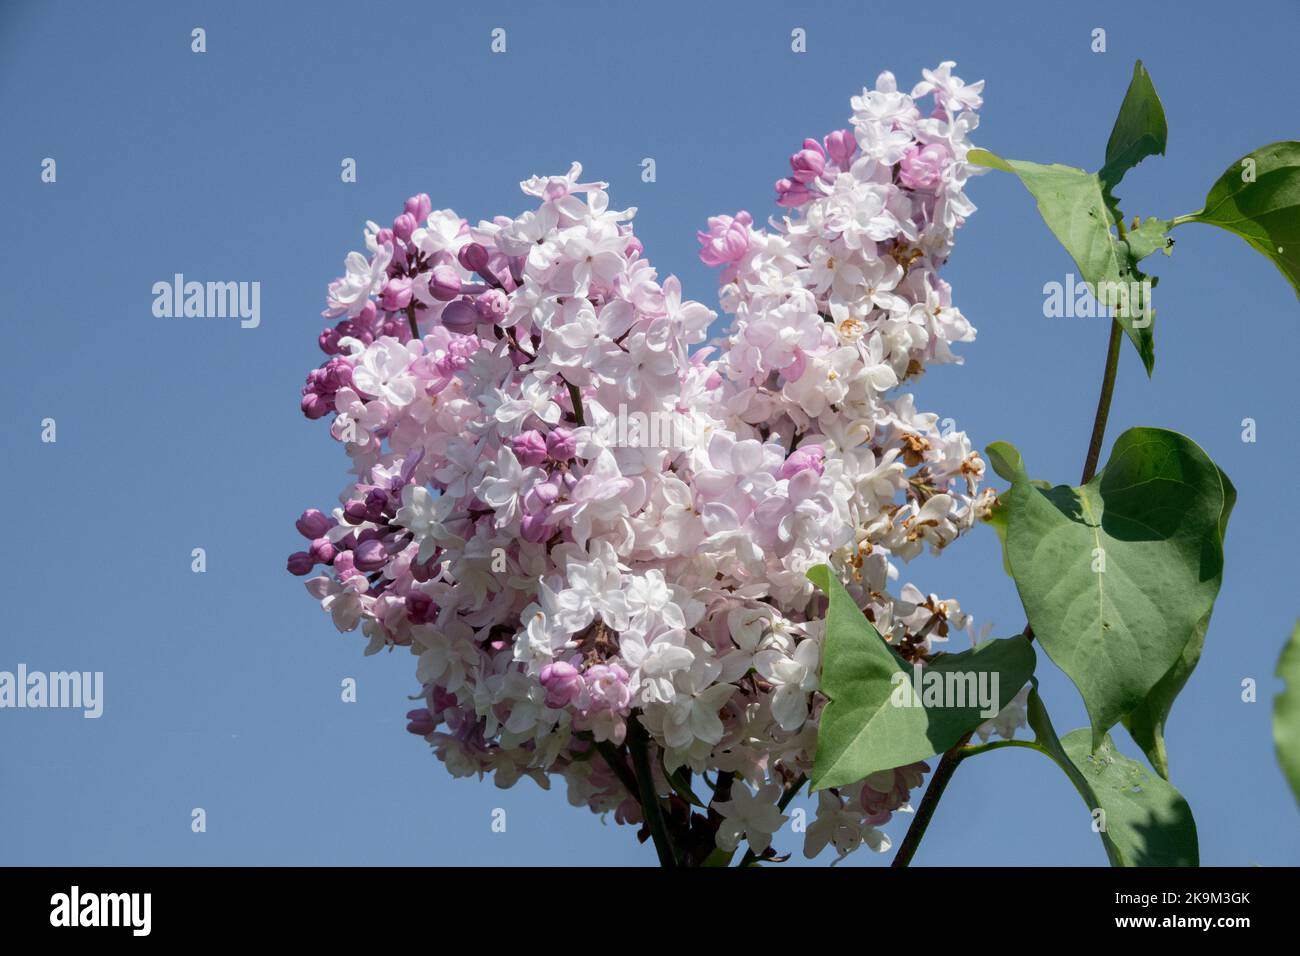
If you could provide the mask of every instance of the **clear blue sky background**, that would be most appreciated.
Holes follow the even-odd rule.
[[[770,212],[771,186],[802,139],[844,125],[850,97],[887,67],[909,88],[923,68],[954,58],[964,79],[987,79],[980,144],[1008,156],[1097,167],[1135,58],[1146,60],[1170,118],[1169,158],[1147,160],[1119,190],[1131,215],[1192,212],[1222,169],[1251,148],[1300,135],[1294,52],[1300,21],[1295,0],[1258,0],[1225,14],[1220,3],[927,3],[787,3],[499,4],[5,3],[0,7],[0,201],[8,233],[0,263],[10,362],[0,382],[6,545],[0,554],[8,611],[0,628],[0,668],[104,670],[107,712],[96,722],[69,711],[0,711],[0,862],[37,864],[652,863],[631,832],[568,806],[562,792],[453,780],[403,724],[414,663],[405,653],[363,659],[358,635],[340,636],[283,566],[301,508],[332,504],[343,479],[343,455],[296,407],[304,374],[314,364],[324,291],[368,217],[387,222],[417,190],[473,219],[524,209],[517,181],[583,161],[590,176],[611,181],[614,203],[638,206],[637,231],[661,273],[678,273],[689,295],[715,306],[715,275],[697,262],[694,232],[711,213]],[[1277,768],[1269,733],[1274,663],[1297,614],[1295,516],[1297,300],[1272,266],[1228,233],[1188,226],[1170,259],[1159,258],[1157,373],[1150,382],[1126,345],[1108,438],[1135,424],[1163,425],[1193,435],[1228,472],[1241,493],[1228,540],[1228,569],[1202,663],[1174,710],[1169,746],[1175,779],[1195,810],[1206,864],[1300,864],[1298,812]],[[980,447],[997,438],[1017,442],[1035,475],[1073,482],[1084,456],[1107,335],[1103,321],[1043,318],[1041,286],[1073,269],[1012,177],[991,174],[970,189],[978,205],[946,273],[979,335],[962,367],[939,368],[920,383],[919,404],[957,419]],[[1058,770],[1034,753],[1013,749],[962,766],[916,859],[919,864],[1105,864],[1083,806]],[[994,532],[980,528],[937,561],[918,559],[909,574],[922,588],[955,597],[1004,636],[1024,623],[1012,583],[1001,571]],[[178,271],[193,279],[261,281],[262,327],[153,317],[151,286]],[[1044,660],[1044,693],[1061,732],[1085,723],[1077,692]],[[359,183],[340,183],[342,157],[358,159]],[[489,53],[489,31],[507,28],[508,53]],[[42,418],[58,420],[58,444],[39,442]],[[790,52],[791,28],[808,30],[808,53]],[[190,30],[207,29],[208,53],[190,53]],[[39,181],[42,158],[58,160],[58,183]],[[1260,702],[1240,702],[1244,677],[1259,681]],[[190,832],[192,807],[208,811],[208,833]],[[193,547],[207,549],[208,573],[190,573]],[[358,679],[359,702],[340,702],[343,678]],[[1090,31],[1107,29],[1107,53],[1090,52]],[[642,158],[657,160],[658,182],[640,182]],[[1239,440],[1246,416],[1258,420],[1258,443]],[[491,832],[492,808],[507,810],[507,833]],[[777,837],[800,861],[801,838]],[[889,862],[863,850],[854,866]]]

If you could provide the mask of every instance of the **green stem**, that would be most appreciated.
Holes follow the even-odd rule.
[[[636,774],[640,795],[642,814],[649,829],[662,867],[673,868],[678,865],[668,832],[664,823],[659,800],[655,790],[649,755],[649,742],[647,733],[635,717],[627,721],[627,740]]]
[[[962,753],[973,732],[968,732],[950,750],[944,753],[903,840],[892,862],[890,867],[908,867],[931,821],[938,803],[962,758]]]
[[[1043,748],[1034,741],[1011,739],[992,741],[980,745],[968,746],[961,752],[960,757],[964,759],[995,750],[1010,747],[1017,747],[1029,749],[1041,752],[1045,752]]]
[[[585,425],[585,417],[579,388],[573,384],[565,380],[572,403],[575,421],[580,427]]]
[[[1102,448],[1117,372],[1119,356],[1122,344],[1123,329],[1118,320],[1112,318],[1106,358],[1098,404],[1080,484],[1086,484],[1094,477]]]

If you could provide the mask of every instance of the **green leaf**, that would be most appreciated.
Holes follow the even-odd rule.
[[[1126,172],[1150,156],[1165,153],[1168,130],[1163,107],[1148,73],[1139,59],[1135,64],[1133,75],[1106,147],[1105,164],[1098,174],[1112,209],[1118,213],[1113,190]]]
[[[1084,698],[1097,745],[1112,726],[1143,703],[1154,687],[1174,666],[1212,608],[1221,581],[1223,554],[1219,524],[1224,511],[1224,492],[1218,468],[1193,441],[1172,431],[1136,427],[1118,437],[1106,467],[1083,487],[1059,486],[1045,490],[1031,483],[1022,465],[1010,471],[1013,487],[998,498],[1008,506],[1007,555],[1031,627],[1047,654],[1068,674]]]
[[[1154,368],[1154,318],[1145,297],[1127,295],[1133,283],[1140,284],[1144,278],[1136,269],[1136,262],[1128,246],[1111,233],[1115,221],[1099,175],[1072,167],[1003,159],[985,150],[975,149],[968,153],[968,162],[1015,173],[1034,197],[1042,218],[1073,260],[1094,295],[1103,305],[1115,307],[1115,316],[1138,351],[1149,376]]]
[[[1276,674],[1286,685],[1283,691],[1279,693],[1274,702],[1273,734],[1279,761],[1298,802],[1300,802],[1300,621],[1298,621],[1278,662]]]
[[[916,673],[885,641],[865,617],[839,581],[824,564],[809,570],[808,575],[829,597],[820,689],[829,699],[821,714],[812,780],[813,791],[856,782],[873,773],[925,759],[953,747],[962,736],[1006,706],[1032,675],[1036,657],[1030,642],[1023,636],[985,642],[965,652],[938,655],[920,669],[920,699],[912,692]],[[941,680],[944,691],[942,697],[926,697]],[[978,700],[990,702],[983,714]]]
[[[1136,263],[1158,250],[1170,254],[1170,243],[1167,234],[1172,225],[1171,221],[1150,217],[1128,231],[1124,242],[1128,249],[1132,262]]]
[[[1199,222],[1215,225],[1239,236],[1274,263],[1300,297],[1300,141],[1281,141],[1256,150],[1228,168],[1209,191],[1204,208],[1198,213],[1178,218],[1174,223]]]
[[[1108,734],[1095,752],[1091,749],[1091,732],[1085,728],[1074,731],[1061,740],[1057,736],[1035,685],[1028,698],[1027,717],[1039,746],[1068,776],[1090,812],[1093,829],[1098,832],[1112,866],[1197,866],[1199,854],[1195,824],[1188,804],[1174,787],[1117,751]]]
[[[1168,780],[1169,774],[1168,760],[1164,738],[1164,729],[1174,701],[1185,685],[1200,658],[1211,614],[1207,610],[1174,666],[1161,679],[1138,707],[1123,720],[1130,734],[1160,774]],[[1225,499],[1219,521],[1219,540],[1224,541],[1228,521],[1236,500],[1236,490],[1224,472],[1219,468],[1219,476]]]
[[[1118,852],[1121,866],[1197,866],[1199,862],[1198,842],[1194,820],[1189,805],[1174,787],[1116,749],[1108,734],[1094,751],[1090,729],[1084,728],[1070,732],[1060,743],[1099,801],[1092,809],[1104,810],[1105,833]]]

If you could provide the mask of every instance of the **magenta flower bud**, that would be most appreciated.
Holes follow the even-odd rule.
[[[360,524],[368,519],[369,511],[365,502],[360,500],[353,500],[346,503],[343,509],[344,516],[348,523],[355,525]]]
[[[479,321],[476,309],[470,302],[464,299],[458,299],[447,304],[441,315],[442,324],[451,332],[461,334],[470,334],[474,332]]]
[[[458,255],[458,261],[465,269],[473,273],[485,273],[488,269],[490,255],[484,246],[475,242],[470,242],[460,249]]]
[[[392,230],[395,236],[403,242],[406,243],[410,241],[413,231],[417,228],[418,224],[414,216],[408,213],[403,213],[394,219]]]
[[[522,465],[527,466],[541,465],[547,458],[547,446],[545,438],[537,430],[528,430],[508,439],[511,449]]]
[[[301,515],[295,524],[298,531],[305,537],[309,539],[319,538],[328,532],[334,523],[331,518],[317,509],[306,509]]]
[[[406,607],[407,615],[411,622],[416,624],[429,623],[438,610],[429,596],[420,590],[413,590],[406,596]]]
[[[492,324],[498,324],[505,316],[508,310],[509,304],[508,296],[503,290],[494,288],[481,293],[475,300],[475,307],[481,319]]]
[[[571,460],[576,453],[577,441],[573,432],[567,428],[557,427],[546,436],[546,448],[549,455],[557,461],[563,462]]]
[[[310,573],[315,564],[313,557],[307,552],[299,551],[290,555],[287,562],[287,570],[292,574],[298,576],[304,576]]]
[[[337,553],[333,565],[334,571],[340,581],[346,581],[358,573],[355,567],[354,553],[349,550],[342,550]]]
[[[394,235],[393,230],[386,228],[381,228],[376,234],[376,242],[380,245],[386,245],[393,244],[394,240]]]
[[[625,256],[629,259],[639,257],[644,250],[643,246],[638,238],[634,236],[630,236],[624,251]]]
[[[404,206],[404,211],[415,219],[417,224],[426,221],[432,209],[432,204],[429,196],[423,192],[407,199]]]
[[[341,335],[337,328],[328,328],[323,330],[318,337],[318,345],[325,354],[330,355],[337,355],[339,351],[339,342]]]
[[[842,170],[847,170],[851,163],[852,158],[857,149],[855,134],[849,129],[841,129],[828,134],[824,139],[826,151],[831,161]]]
[[[422,737],[432,733],[436,725],[432,714],[426,707],[409,711],[406,715],[409,722],[406,726],[406,730],[411,733]]]
[[[825,456],[823,446],[816,444],[812,444],[796,449],[783,464],[778,475],[782,479],[789,479],[804,471],[812,470],[819,476],[824,473],[824,460]]]
[[[400,311],[406,308],[412,301],[412,281],[409,277],[399,276],[389,280],[381,295],[381,304],[386,311]]]
[[[558,709],[569,705],[577,700],[584,686],[584,682],[578,670],[568,663],[557,661],[543,667],[539,675],[540,682],[546,691],[545,703],[549,707]]]
[[[805,139],[804,148],[791,156],[790,163],[793,173],[793,178],[799,183],[808,183],[818,178],[825,169],[825,155],[821,146],[815,139]]]
[[[379,488],[373,488],[366,494],[365,503],[369,520],[378,522],[382,519],[390,507],[391,502],[388,493]]]
[[[523,516],[521,520],[521,535],[526,541],[536,544],[544,543],[551,536],[551,527],[547,522],[547,515],[539,513],[531,513]]]
[[[372,539],[360,543],[353,553],[356,569],[364,573],[370,573],[382,569],[388,562],[389,556],[381,541]]]
[[[814,194],[802,184],[789,179],[780,179],[775,184],[777,196],[777,204],[783,207],[797,207],[805,204],[814,198]]]
[[[316,420],[322,418],[332,410],[332,402],[315,393],[310,393],[303,396],[300,405],[302,411],[309,420]]]
[[[448,264],[444,264],[433,267],[429,283],[430,291],[434,298],[440,301],[451,301],[459,296],[462,284],[460,275],[454,267]]]
[[[318,563],[327,565],[332,563],[337,553],[337,550],[333,543],[326,537],[319,537],[313,541],[309,552],[312,558]]]

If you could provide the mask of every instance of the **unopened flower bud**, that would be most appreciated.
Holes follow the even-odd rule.
[[[317,509],[306,509],[301,515],[295,525],[298,531],[305,537],[309,539],[319,538],[328,532],[335,523],[332,519]]]
[[[459,249],[458,260],[463,267],[470,272],[483,274],[487,270],[490,256],[486,248],[482,244],[471,242]]]
[[[316,563],[309,552],[298,551],[290,555],[287,562],[287,570],[292,574],[298,576],[304,576],[310,573]]]
[[[479,316],[485,321],[497,324],[505,317],[509,307],[508,295],[502,290],[493,288],[486,291],[476,297],[475,306]]]
[[[545,702],[547,706],[556,709],[565,707],[577,700],[585,684],[578,670],[570,664],[557,660],[545,666],[540,670],[539,679],[546,692]]]
[[[393,222],[392,230],[395,236],[403,242],[409,242],[413,232],[418,225],[416,218],[409,213],[403,213],[395,218]]]
[[[437,609],[429,595],[419,590],[412,590],[406,597],[406,607],[407,615],[412,623],[420,624],[430,622]]]
[[[802,150],[792,155],[790,161],[794,179],[801,183],[808,183],[818,178],[825,169],[825,156],[821,144],[812,139],[806,139]]]
[[[824,473],[824,450],[822,446],[817,444],[811,444],[795,450],[782,465],[778,477],[782,479],[789,479],[802,472],[812,470],[819,476]]]
[[[469,334],[473,333],[479,321],[476,309],[470,302],[464,299],[458,299],[447,304],[440,315],[443,326],[453,333],[464,334]]]
[[[460,275],[453,266],[444,264],[433,267],[429,283],[430,292],[434,298],[440,301],[451,301],[459,296],[462,284]]]
[[[577,438],[570,429],[560,427],[552,430],[546,437],[546,449],[549,455],[558,462],[570,461],[575,455],[577,446]]]
[[[436,725],[432,714],[426,707],[409,711],[406,715],[409,722],[406,726],[406,730],[411,733],[422,737],[432,733]]]
[[[376,539],[360,542],[354,552],[355,568],[364,573],[370,573],[382,569],[388,562],[389,556],[382,542]]]
[[[309,420],[316,420],[322,418],[331,411],[332,403],[319,394],[310,393],[303,396],[300,405],[302,411]]]
[[[327,565],[332,563],[337,552],[335,545],[327,537],[319,537],[313,541],[309,552],[311,556],[316,562]]]
[[[382,520],[385,514],[389,509],[391,504],[389,496],[383,489],[373,488],[367,492],[365,501],[367,512],[367,516],[369,520],[378,522]]]
[[[431,198],[423,192],[407,199],[404,206],[405,212],[413,217],[418,224],[426,221],[432,209]]]
[[[386,311],[399,311],[406,308],[412,302],[412,281],[409,277],[399,276],[389,280],[381,295],[381,304]]]
[[[842,170],[847,170],[851,163],[852,158],[857,148],[856,138],[852,130],[842,129],[828,134],[824,137],[825,148],[829,158],[838,167]]]
[[[528,430],[509,439],[510,446],[520,463],[526,467],[540,465],[547,459],[547,441],[537,430]]]

